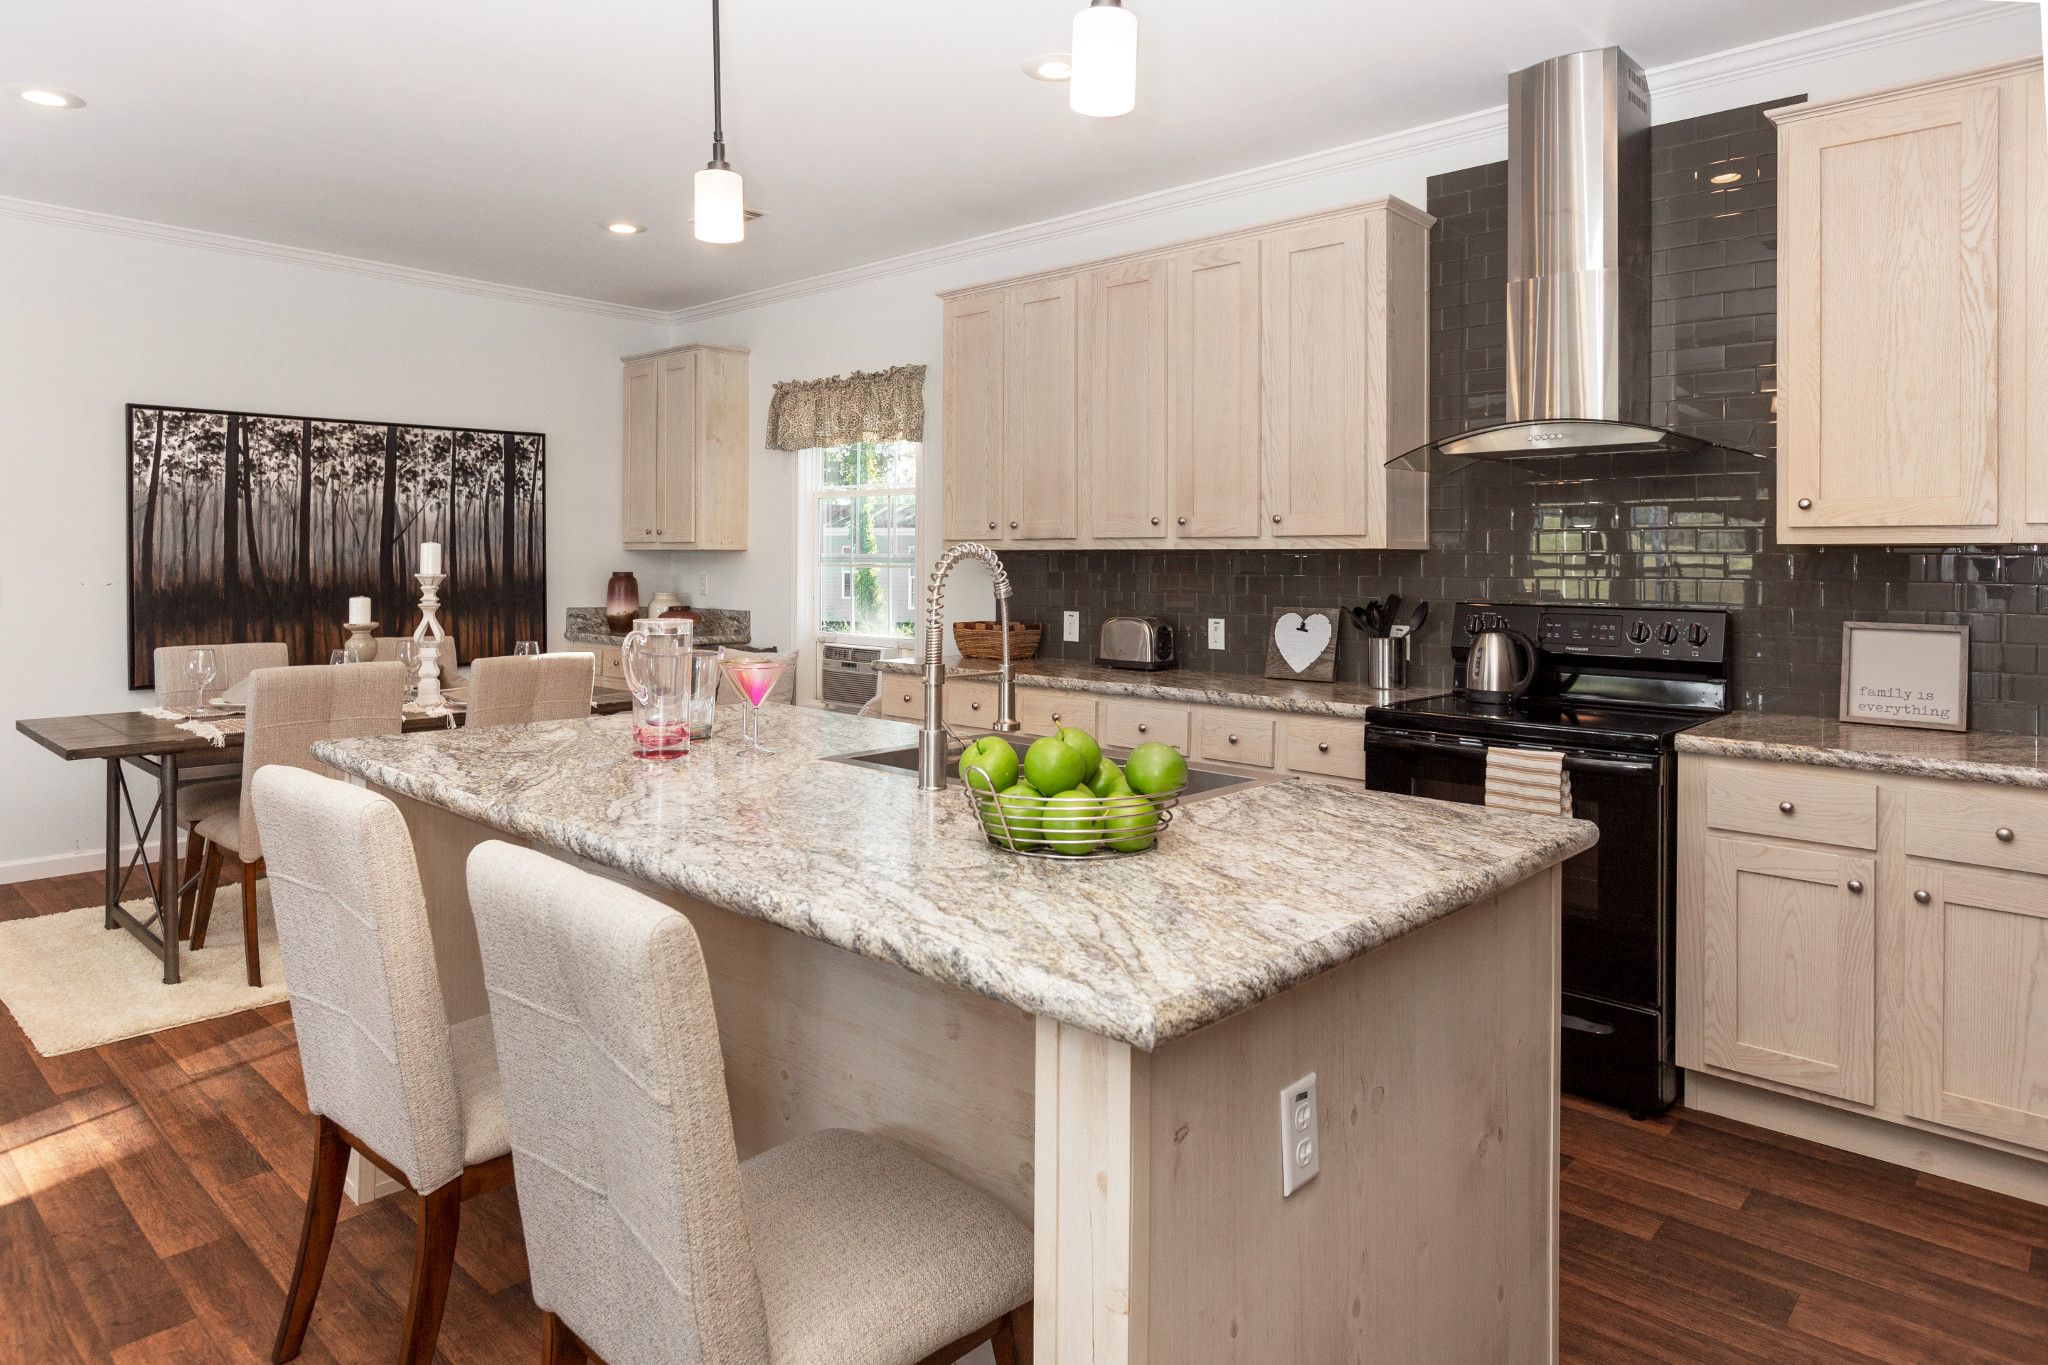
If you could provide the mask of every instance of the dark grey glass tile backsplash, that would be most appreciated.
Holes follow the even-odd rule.
[[[1393,592],[1437,605],[1417,647],[1411,681],[1447,687],[1449,609],[1460,597],[1724,606],[1734,611],[1738,705],[1833,714],[1838,696],[1841,624],[1848,619],[1962,623],[1972,626],[1972,726],[2040,733],[2048,709],[2048,556],[2012,550],[1779,547],[1773,532],[1774,462],[1611,459],[1558,478],[1476,467],[1433,483],[1429,552],[1135,551],[1024,552],[1004,554],[1015,588],[1014,615],[1046,623],[1042,656],[1091,659],[1099,621],[1112,614],[1152,614],[1173,621],[1185,667],[1262,672],[1271,617],[1295,606],[1348,606]],[[1761,112],[1784,99],[1653,129],[1653,421],[1774,456],[1776,165],[1774,129]],[[1499,163],[1431,178],[1431,402],[1433,431],[1440,436],[1501,420],[1505,410],[1506,165]],[[1356,628],[1344,623],[1338,674],[1356,680],[1363,660]],[[1081,641],[1060,641],[1061,610],[1082,612]],[[1206,649],[1207,618],[1225,619],[1228,649]]]

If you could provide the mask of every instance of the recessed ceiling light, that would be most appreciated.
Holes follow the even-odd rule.
[[[1070,54],[1062,52],[1042,54],[1025,63],[1023,69],[1026,75],[1041,81],[1055,83],[1068,81],[1072,74],[1072,62]]]
[[[82,107],[87,103],[82,98],[65,92],[44,88],[27,88],[19,92],[21,99],[40,107],[58,109],[69,109]]]
[[[625,220],[614,220],[605,224],[606,230],[610,233],[622,236],[635,235],[643,233],[648,230],[644,225]]]
[[[1742,179],[1742,172],[1730,170],[1718,173],[1710,177],[1710,183],[1717,185],[1725,185],[1735,183]]]

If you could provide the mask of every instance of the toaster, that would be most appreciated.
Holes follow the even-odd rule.
[[[1177,667],[1172,625],[1162,618],[1147,616],[1114,616],[1104,620],[1100,628],[1097,663],[1108,667],[1141,670],[1161,670]]]

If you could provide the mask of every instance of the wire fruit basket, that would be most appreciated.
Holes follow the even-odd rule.
[[[972,783],[979,770],[971,770],[962,790],[968,807],[990,844],[1012,854],[1069,862],[1126,858],[1154,850],[1170,825],[1186,785],[1155,794],[1122,793],[1106,797],[1073,798],[1001,793]]]

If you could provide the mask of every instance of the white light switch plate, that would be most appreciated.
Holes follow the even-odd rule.
[[[1290,1196],[1315,1177],[1320,1169],[1319,1111],[1316,1074],[1311,1072],[1280,1092],[1280,1127],[1283,1181],[1283,1198]]]
[[[1221,650],[1225,648],[1225,618],[1208,618],[1208,649],[1213,650]]]
[[[1080,638],[1080,615],[1078,611],[1069,610],[1063,612],[1063,641],[1068,642],[1078,642]]]

